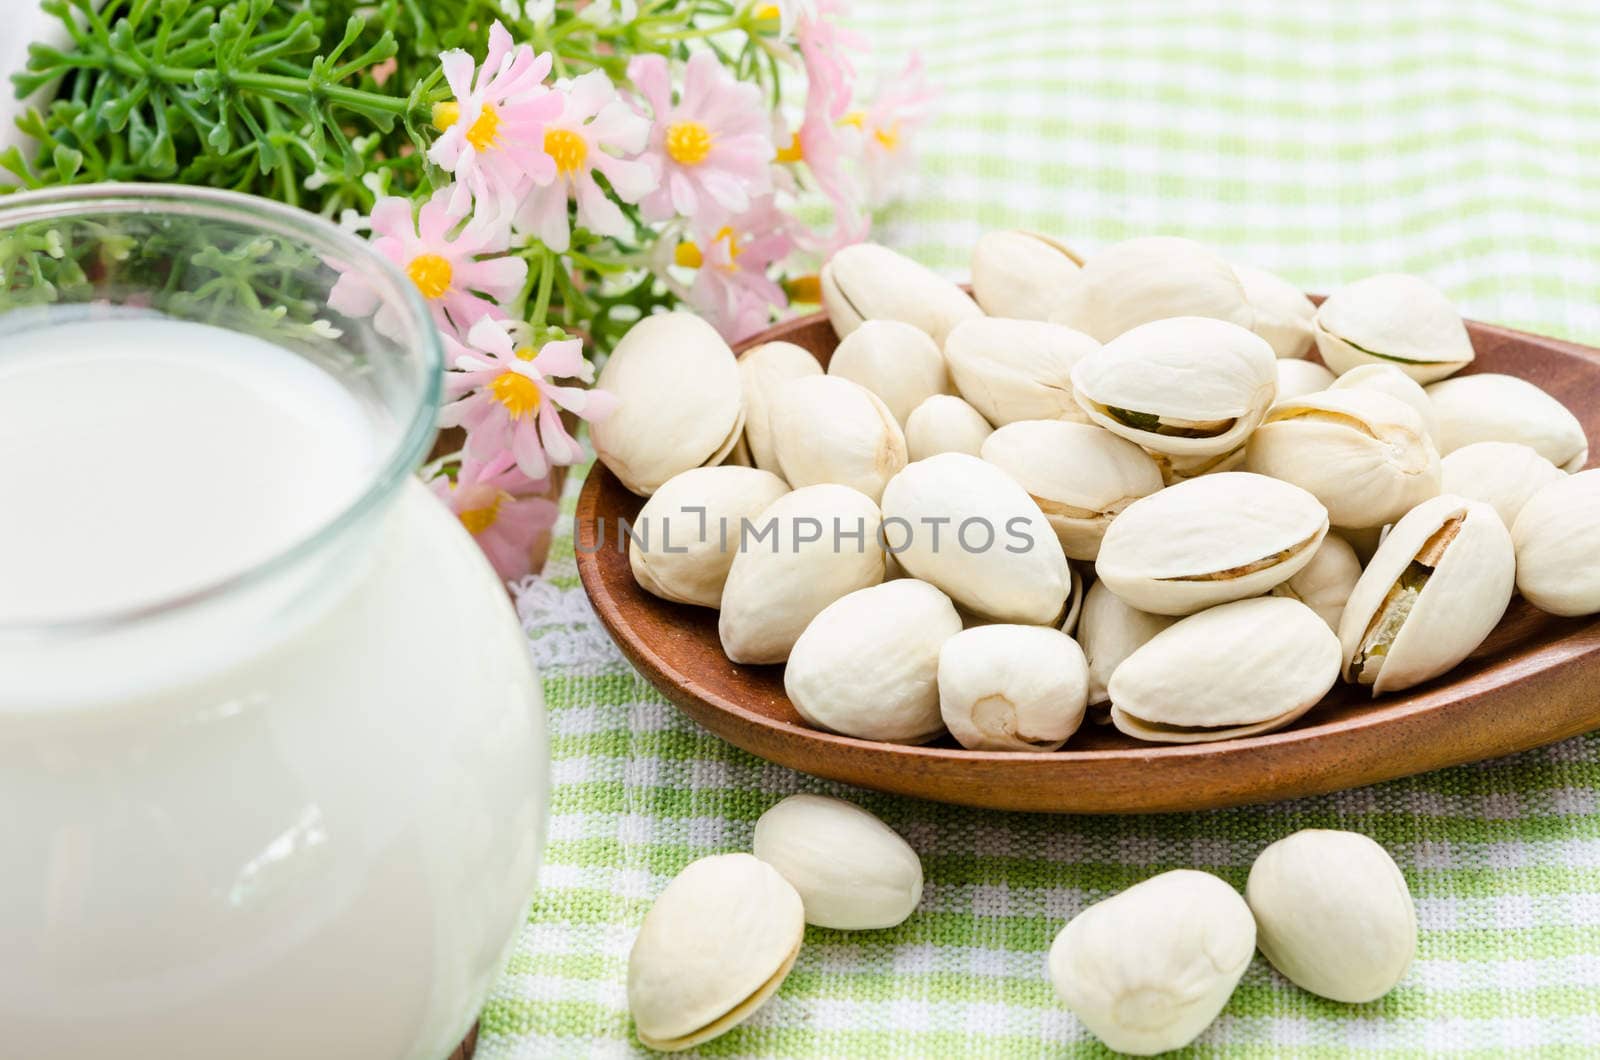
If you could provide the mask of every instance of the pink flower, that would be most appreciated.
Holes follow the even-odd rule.
[[[759,199],[742,215],[720,221],[703,216],[695,226],[696,242],[679,247],[678,264],[696,266],[696,275],[687,300],[731,342],[738,342],[769,325],[773,310],[787,306],[784,290],[767,275],[768,266],[792,253],[796,243],[789,230],[791,219],[778,208],[770,194]]]
[[[842,122],[857,129],[862,139],[862,163],[866,176],[869,200],[875,205],[882,205],[899,196],[915,173],[914,134],[929,119],[936,92],[928,85],[920,55],[913,54],[901,72],[892,79],[865,110],[848,112]]]
[[[865,46],[863,38],[844,29],[839,22],[844,10],[843,0],[817,0],[796,13],[795,35],[807,75],[808,111],[811,98],[820,92],[828,117],[835,121],[843,117],[849,107],[855,75],[851,52],[860,50]]]
[[[548,490],[548,481],[528,479],[516,466],[511,453],[505,452],[485,463],[467,456],[462,462],[454,482],[441,473],[428,484],[471,533],[502,580],[514,581],[532,572],[533,548],[540,535],[555,525],[559,507],[546,497],[534,495]]]
[[[648,157],[659,185],[641,204],[648,220],[663,220],[676,213],[688,218],[713,205],[730,214],[747,210],[752,197],[764,194],[772,188],[768,164],[774,156],[763,95],[756,85],[737,81],[710,52],[698,52],[688,60],[682,93],[674,106],[667,60],[662,55],[638,55],[629,62],[628,75],[650,105],[654,119]]]
[[[451,190],[446,188],[435,192],[414,221],[409,200],[391,196],[377,201],[370,218],[374,249],[401,268],[427,300],[438,328],[446,334],[463,334],[484,318],[505,316],[493,302],[507,302],[518,294],[527,276],[527,261],[508,256],[478,260],[480,256],[504,252],[510,239],[507,226],[474,222],[457,231],[466,214],[450,207]],[[344,272],[330,293],[329,306],[350,317],[366,316],[377,309],[376,326],[386,334],[397,335],[404,331],[395,308],[381,303],[369,281],[355,272]]]
[[[553,465],[571,465],[583,452],[562,422],[560,414],[563,408],[586,420],[599,421],[615,409],[615,398],[607,392],[554,384],[553,378],[576,378],[586,383],[593,381],[593,368],[583,357],[580,340],[549,341],[536,355],[531,348],[518,348],[507,323],[483,319],[469,332],[466,351],[457,355],[453,371],[446,373],[446,393],[461,395],[441,409],[440,426],[464,428],[468,433],[465,455],[487,461],[510,449],[518,469],[531,478],[542,478]]]
[[[456,100],[434,106],[434,124],[445,131],[428,152],[429,159],[456,177],[450,204],[453,211],[464,212],[470,198],[478,203],[481,217],[493,217],[510,211],[531,185],[548,183],[556,177],[557,164],[545,151],[545,123],[561,114],[562,101],[542,84],[553,63],[549,53],[536,57],[531,45],[514,46],[510,34],[497,20],[491,28],[487,54],[474,79],[474,62],[466,52],[456,48],[441,54],[441,66]]]
[[[620,208],[605,194],[593,177],[594,170],[602,173],[622,201],[635,204],[657,185],[650,163],[610,153],[632,156],[644,149],[651,123],[618,98],[616,90],[604,71],[596,70],[583,74],[557,95],[562,107],[545,127],[543,149],[556,167],[555,181],[532,189],[517,214],[516,227],[535,234],[548,248],[560,254],[569,248],[568,196],[577,199],[577,223],[599,235],[626,237],[631,229]]]

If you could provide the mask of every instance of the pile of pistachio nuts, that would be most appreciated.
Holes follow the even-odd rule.
[[[1443,676],[1484,642],[1516,593],[1556,616],[1600,613],[1600,470],[1584,471],[1589,446],[1579,419],[1536,384],[1512,375],[1468,372],[1475,354],[1460,315],[1436,289],[1414,275],[1382,274],[1351,283],[1316,306],[1288,282],[1176,237],[1133,238],[1082,259],[1056,240],[1005,230],[983,236],[972,255],[973,296],[910,259],[875,243],[841,249],[821,271],[822,296],[839,342],[825,372],[810,352],[782,341],[760,345],[738,358],[705,322],[686,312],[643,318],[618,345],[598,380],[621,404],[592,434],[599,458],[630,490],[649,498],[628,530],[631,569],[643,589],[669,600],[718,609],[721,646],[733,664],[784,664],[787,696],[812,726],[865,740],[921,744],[948,733],[970,750],[1049,751],[1065,745],[1086,717],[1144,741],[1187,744],[1269,732],[1307,715],[1341,679],[1381,695]]]

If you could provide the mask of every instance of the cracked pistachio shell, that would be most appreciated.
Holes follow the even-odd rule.
[[[1307,360],[1280,358],[1276,366],[1278,381],[1276,401],[1281,402],[1327,389],[1335,383],[1337,377],[1323,365]]]
[[[1071,637],[1057,629],[1041,626],[990,624],[966,630],[947,640],[938,656],[938,700],[944,724],[964,749],[996,751],[1052,751],[1062,746],[1083,722],[1087,701],[1087,669],[1081,649]]]
[[[1201,456],[1178,456],[1146,450],[1155,461],[1161,473],[1164,484],[1169,486],[1185,480],[1215,473],[1240,470],[1244,467],[1246,453],[1245,446],[1241,444],[1237,449],[1220,454]]]
[[[1179,317],[1146,323],[1129,331],[1079,361],[1071,373],[1079,405],[1092,422],[1153,451],[1187,458],[1231,453],[1246,440],[1272,404],[1276,393],[1276,358],[1266,341],[1237,324],[1200,317]]]
[[[1528,500],[1517,517],[1511,536],[1516,548],[1517,586],[1527,600],[1545,612],[1563,617],[1600,613],[1600,515],[1600,469],[1584,471],[1545,486]]]
[[[1331,523],[1337,527],[1364,528],[1391,523],[1422,501],[1439,494],[1440,457],[1416,411],[1402,401],[1370,388],[1325,391],[1275,405],[1248,442],[1246,464],[1249,471],[1291,482],[1311,492],[1327,509]]]
[[[879,397],[889,408],[898,423],[904,425],[911,412],[930,396],[951,393],[952,387],[944,357],[940,349],[926,333],[902,322],[890,320],[869,320],[841,341],[830,359],[827,374],[856,382]]]
[[[1435,382],[1457,372],[1473,360],[1474,352],[1461,316],[1440,291],[1418,277],[1398,273],[1372,276],[1347,285],[1328,297],[1319,308],[1313,326],[1319,352],[1327,366],[1339,375],[1366,363],[1394,363],[1419,383]]]
[[[1516,561],[1511,536],[1493,507],[1453,495],[1442,495],[1418,505],[1391,528],[1350,595],[1339,629],[1347,682],[1371,686],[1374,695],[1408,688],[1445,673],[1466,658],[1491,633],[1510,603],[1516,575]]]
[[[1015,479],[1036,503],[1056,533],[1069,559],[1093,560],[1098,554],[1101,539],[1115,517],[1136,499],[1156,492],[1164,486],[1158,464],[1140,447],[1098,427],[1073,422],[1036,420],[1015,422],[997,429],[984,443],[980,456]]]
[[[1312,324],[1317,308],[1297,286],[1271,272],[1249,266],[1233,265],[1234,271],[1244,289],[1245,297],[1254,312],[1252,330],[1268,341],[1280,359],[1296,359],[1306,357],[1314,346]]]
[[[1304,568],[1287,580],[1274,587],[1270,594],[1297,600],[1311,608],[1336,633],[1344,607],[1362,571],[1362,567],[1353,547],[1340,534],[1330,531]]]
[[[1177,618],[1137,610],[1120,599],[1102,582],[1096,581],[1085,595],[1078,627],[1077,638],[1084,653],[1088,670],[1088,702],[1091,707],[1109,704],[1108,683],[1112,674],[1122,661],[1160,632],[1176,622]]]
[[[936,681],[939,652],[944,642],[962,630],[962,621],[946,594],[924,582],[907,577],[849,593],[822,609],[806,628],[791,650],[784,676],[785,690],[800,715],[814,727],[863,739],[914,744],[927,742],[943,732]]]
[[[1066,290],[1049,319],[1088,334],[1104,344],[1142,324],[1175,317],[1206,317],[1230,322],[1249,330],[1256,318],[1234,268],[1207,248],[1186,238],[1157,236],[1137,238],[1109,246],[1087,257],[1077,282]]]
[[[883,494],[884,536],[904,571],[943,590],[960,606],[990,620],[1045,625],[1059,621],[1066,607],[1071,581],[1067,560],[1051,527],[1027,493],[1004,472],[978,458],[948,452],[910,464],[890,481]]]
[[[1306,829],[1270,844],[1256,859],[1247,878],[1246,900],[1257,922],[1257,944],[1268,961],[1289,980],[1314,994],[1347,1003],[1363,1003],[1382,997],[1398,984],[1412,963],[1417,941],[1417,919],[1406,880],[1388,852],[1368,837],[1348,831]]]
[[[946,452],[957,452],[978,456],[984,442],[994,429],[979,412],[963,399],[952,395],[936,394],[926,399],[914,409],[907,419],[904,430],[910,461],[917,461]]]
[[[1074,397],[1071,379],[1074,366],[1100,346],[1084,334],[1046,322],[986,317],[961,323],[951,334],[943,347],[951,375],[962,397],[995,426],[1029,419],[1059,419],[1086,420]]]
[[[1194,870],[1177,870],[1157,875],[1078,913],[1055,938],[1047,959],[1056,995],[1106,1047],[1133,1055],[1153,1055],[1185,1046],[1199,1036],[1221,1012],[1253,957],[1256,939],[1255,922],[1243,898],[1220,878]]]
[[[1441,453],[1448,454],[1467,445],[1485,441],[1515,442],[1527,445],[1565,472],[1581,471],[1588,459],[1588,440],[1583,427],[1570,410],[1535,384],[1511,375],[1483,373],[1446,380],[1429,387],[1427,393],[1431,399],[1439,421]]]
[[[777,869],[794,887],[803,901],[807,924],[842,930],[871,930],[892,927],[908,919],[920,901],[924,877],[919,857],[906,841],[876,816],[848,801],[812,794],[796,794],[779,801],[756,820],[752,845],[754,855]]]
[[[1114,725],[1125,734],[1149,741],[1181,743],[1212,741],[1272,731],[1293,722],[1317,704],[1339,680],[1340,642],[1321,617],[1296,600],[1267,596],[1220,605],[1178,621],[1133,652],[1114,672],[1108,686]]]
[[[739,356],[738,363],[746,418],[742,445],[748,454],[747,464],[781,475],[774,447],[771,425],[771,410],[774,397],[783,384],[793,379],[823,375],[823,368],[809,351],[792,343],[777,341],[754,347]]]
[[[889,408],[872,392],[852,381],[830,375],[791,380],[778,390],[773,403],[771,418],[776,455],[783,475],[792,486],[799,487],[831,482],[849,486],[877,501],[886,482],[907,464],[906,442],[902,431]]]
[[[907,257],[876,243],[859,243],[839,249],[822,268],[820,275],[822,300],[836,333],[843,339],[869,319],[899,320],[927,332],[941,347],[950,331],[961,321],[983,315],[982,311],[960,287]]]
[[[724,587],[718,626],[723,652],[732,662],[755,664],[783,662],[806,627],[829,604],[853,591],[882,583],[885,573],[884,553],[876,536],[881,517],[877,504],[859,491],[836,484],[821,484],[793,490],[762,511],[742,535]]]
[[[1233,600],[1260,595],[1299,572],[1311,559],[1329,529],[1326,510],[1309,492],[1284,481],[1243,472],[1225,472],[1181,482],[1134,502],[1114,521],[1104,537],[1095,569],[1106,586],[1134,608],[1158,614],[1184,615]]]
[[[630,491],[646,497],[679,472],[703,465],[720,463],[739,441],[745,422],[738,366],[729,347],[710,325],[693,313],[677,312],[647,316],[636,323],[616,346],[599,375],[596,386],[615,396],[618,408],[604,420],[590,424],[590,435],[598,457]]]
[[[736,550],[743,519],[753,519],[790,489],[783,479],[769,472],[737,465],[689,469],[668,480],[645,504],[634,521],[629,543],[629,564],[639,586],[664,599],[714,608],[720,605],[724,585]]]
[[[1078,278],[1083,260],[1059,241],[1032,232],[1005,230],[986,233],[974,246],[971,264],[972,283],[975,300],[990,316],[1043,321],[1047,319],[1055,304]]]
[[[1518,443],[1490,441],[1474,443],[1455,450],[1442,458],[1441,492],[1487,503],[1494,507],[1508,528],[1512,528],[1526,501],[1544,487],[1565,478],[1565,473],[1530,447]]]
[[[1383,363],[1359,365],[1343,374],[1327,388],[1336,390],[1359,389],[1375,390],[1400,400],[1417,412],[1426,433],[1443,455],[1439,423],[1433,404],[1425,389],[1396,365]]]
[[[750,854],[736,853],[706,857],[687,865],[657,898],[644,919],[629,955],[627,992],[638,1038],[647,1048],[679,1052],[724,1033],[748,1017],[778,989],[797,957],[806,925],[801,897],[777,869]]]

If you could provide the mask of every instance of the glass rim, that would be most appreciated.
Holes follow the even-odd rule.
[[[419,399],[390,453],[367,474],[365,487],[316,528],[261,560],[207,584],[130,607],[118,608],[58,621],[0,622],[0,636],[90,636],[115,632],[222,598],[262,583],[317,550],[386,502],[421,463],[437,435],[437,418],[442,394],[443,346],[424,297],[393,263],[374,250],[370,243],[321,216],[274,200],[231,191],[177,184],[108,182],[30,190],[0,197],[0,232],[24,223],[108,215],[171,215],[232,222],[261,233],[290,238],[358,266],[383,303],[402,308],[409,328],[421,340],[425,377]]]

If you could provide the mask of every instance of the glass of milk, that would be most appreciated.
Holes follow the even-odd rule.
[[[300,210],[253,198],[189,187],[98,185],[0,198],[0,1037],[3,1053],[34,1058],[219,1056],[237,1058],[440,1059],[464,1037],[523,918],[539,859],[546,806],[547,755],[539,687],[507,595],[463,528],[412,475],[435,439],[441,349],[418,291],[360,239]],[[381,309],[374,318],[348,319],[326,308],[329,287],[351,269],[366,278]]]

